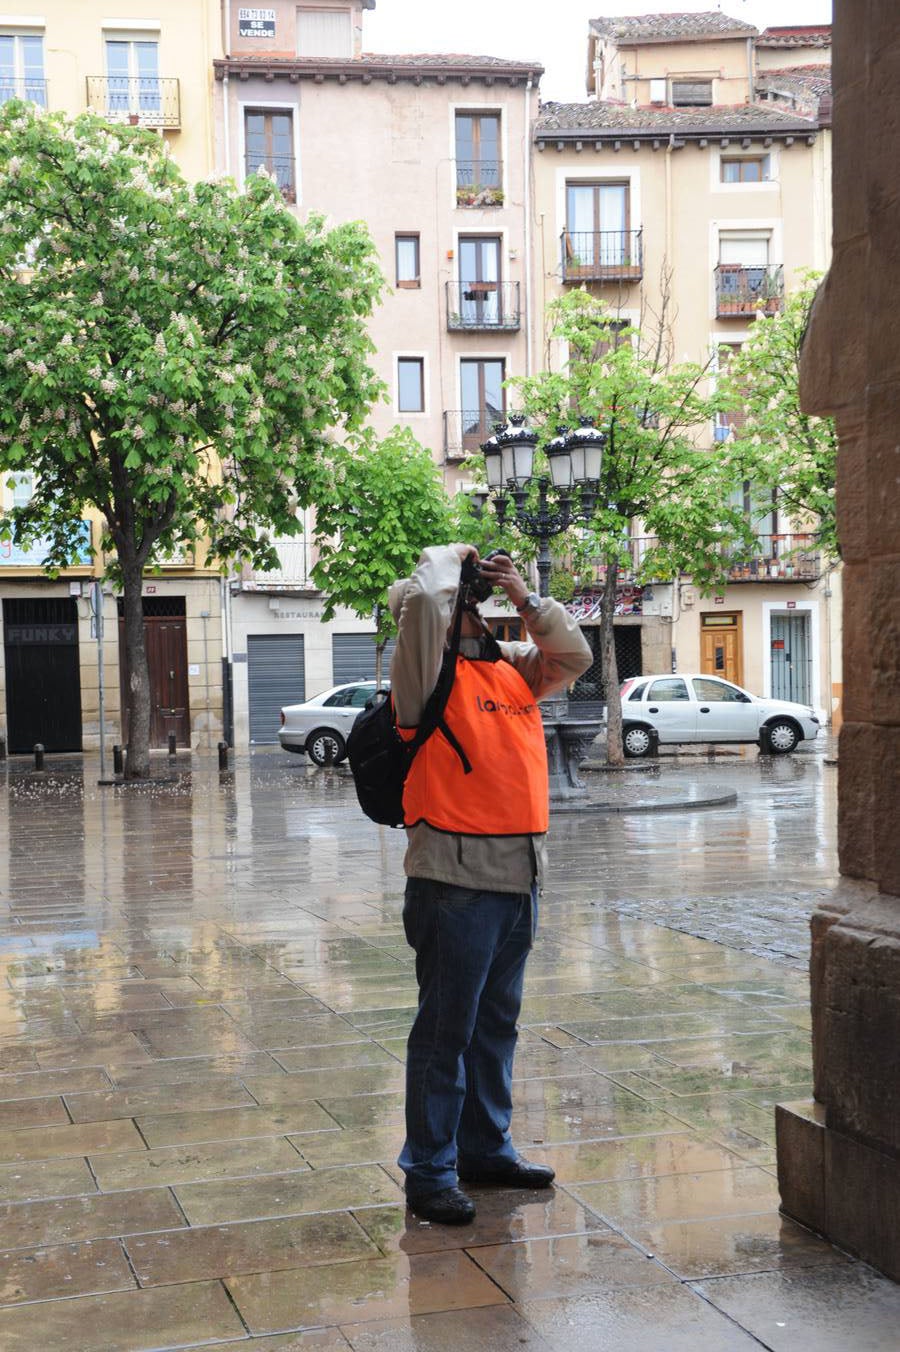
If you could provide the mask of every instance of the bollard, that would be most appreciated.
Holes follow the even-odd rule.
[[[114,775],[122,776],[124,773],[124,764],[123,749],[121,745],[115,744],[112,749],[113,761],[113,771]]]
[[[34,756],[34,769],[37,771],[44,771],[44,746],[40,743],[36,743],[33,748]]]
[[[7,744],[5,736],[0,735],[0,761],[5,761],[7,758]]]
[[[173,731],[168,734],[168,753],[170,757],[174,757],[176,754],[176,735]]]
[[[219,741],[218,746],[218,766],[220,771],[224,771],[228,769],[228,744],[224,741]]]

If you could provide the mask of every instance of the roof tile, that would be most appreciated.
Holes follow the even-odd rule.
[[[603,16],[590,21],[590,29],[599,36],[611,37],[620,43],[673,41],[712,37],[756,35],[757,30],[754,26],[716,11],[696,13],[655,13],[638,16]]]
[[[646,136],[655,134],[661,136],[751,134],[809,134],[817,128],[814,119],[794,111],[788,112],[773,105],[756,103],[731,106],[720,105],[703,108],[662,108],[634,107],[618,103],[594,101],[580,104],[544,103],[535,126],[537,140],[553,140],[556,134],[565,139],[573,139],[576,132]]]

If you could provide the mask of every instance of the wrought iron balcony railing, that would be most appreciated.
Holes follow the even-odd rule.
[[[110,120],[135,125],[176,130],[181,127],[179,79],[151,76],[87,76],[87,103],[89,108]]]
[[[492,434],[494,423],[505,418],[504,410],[485,408],[480,410],[462,410],[444,411],[443,416],[445,458],[449,461],[460,460],[478,451],[481,445]]]
[[[784,532],[757,536],[756,548],[745,555],[732,553],[727,560],[727,580],[732,583],[814,581],[821,576],[821,557],[815,546],[815,537],[810,533]],[[657,537],[631,537],[627,543],[628,559],[620,564],[619,577],[622,582],[633,581],[641,570],[647,555],[658,544]],[[595,581],[598,586],[605,576],[605,566],[601,560],[594,560]]]
[[[245,158],[245,171],[247,176],[263,169],[275,179],[285,201],[289,203],[296,203],[295,157],[291,155],[267,155],[247,151]]]
[[[773,314],[780,312],[784,302],[784,277],[782,265],[772,265],[746,266],[734,264],[720,264],[714,269],[716,300],[716,314],[718,318],[733,316],[745,317],[756,313]]]
[[[18,99],[30,102],[42,108],[47,108],[47,81],[42,78],[35,78],[30,76],[18,77],[6,74],[0,77],[0,105],[12,99]]]
[[[641,279],[643,271],[642,252],[642,229],[626,231],[583,232],[564,230],[561,237],[562,278],[564,282],[596,281],[636,281]]]
[[[815,546],[815,537],[809,533],[784,532],[757,536],[757,550],[745,557],[733,559],[729,568],[728,577],[731,582],[796,581],[814,581],[821,576],[821,556]]]
[[[498,159],[463,160],[456,159],[456,200],[458,206],[502,206],[504,201],[503,186],[503,170],[502,161]]]
[[[495,330],[514,331],[520,329],[520,282],[446,282],[447,328],[452,331],[469,330]]]

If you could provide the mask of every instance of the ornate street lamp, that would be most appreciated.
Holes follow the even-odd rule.
[[[580,416],[578,428],[573,431],[562,425],[545,449],[550,473],[534,476],[533,463],[538,437],[521,415],[510,415],[507,425],[497,424],[493,435],[481,446],[485,461],[488,494],[499,524],[505,523],[511,504],[513,508],[512,524],[522,534],[539,542],[537,563],[540,595],[548,596],[551,566],[550,541],[573,524],[590,520],[597,499],[606,435],[596,427],[592,418]],[[527,506],[529,491],[536,483],[538,498],[536,511]]]

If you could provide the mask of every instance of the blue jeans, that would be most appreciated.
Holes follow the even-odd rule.
[[[490,1164],[518,1158],[510,1139],[512,1069],[526,962],[537,925],[537,887],[524,894],[486,892],[413,877],[407,882],[403,918],[406,938],[415,952],[420,1005],[408,1040],[406,1075],[406,1140],[398,1161],[406,1176],[407,1195],[420,1198],[457,1184],[457,1163]]]

